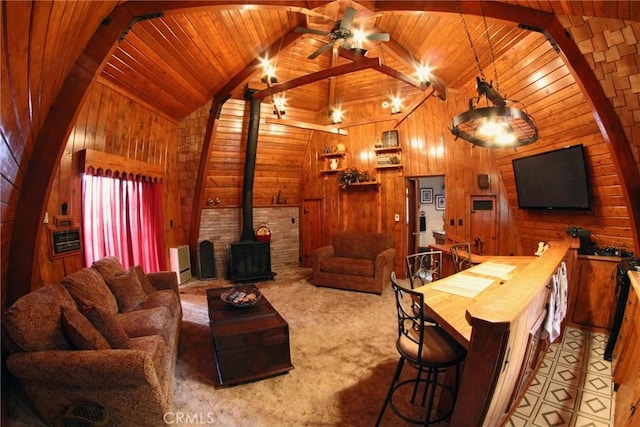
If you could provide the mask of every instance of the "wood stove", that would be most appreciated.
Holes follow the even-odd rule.
[[[253,226],[253,187],[256,158],[258,133],[260,117],[260,101],[253,99],[254,90],[248,89],[243,96],[250,101],[250,111],[243,188],[243,227],[240,241],[230,244],[229,273],[229,279],[239,282],[253,282],[268,279],[273,279],[276,274],[271,271],[270,242],[257,242]]]

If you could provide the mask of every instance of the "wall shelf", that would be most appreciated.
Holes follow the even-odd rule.
[[[340,158],[345,157],[346,153],[347,152],[334,152],[330,153],[324,153],[320,154],[320,157],[325,159],[336,158]]]
[[[361,187],[378,188],[380,185],[380,183],[376,181],[370,181],[368,182],[357,182],[352,184],[348,187],[345,189],[348,190],[349,188],[356,187]]]
[[[374,148],[376,156],[377,162],[376,169],[401,168],[401,156],[402,148],[399,146],[389,146],[385,147],[378,147]],[[394,157],[397,162],[391,162]]]

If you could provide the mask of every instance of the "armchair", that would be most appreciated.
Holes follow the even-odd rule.
[[[381,294],[383,286],[387,286],[390,282],[391,273],[395,266],[395,250],[393,237],[385,234],[369,232],[342,231],[334,233],[332,244],[317,249],[312,252],[313,277],[312,281],[314,285]]]

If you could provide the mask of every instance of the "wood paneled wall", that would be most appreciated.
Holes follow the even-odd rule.
[[[299,205],[299,188],[303,161],[312,131],[278,124],[267,123],[267,119],[277,119],[271,103],[263,102],[261,108],[254,180],[253,202],[255,207],[270,206],[274,197],[281,191],[288,204]],[[212,201],[205,208],[216,208],[241,207],[249,111],[249,102],[230,98],[223,106],[216,131],[212,137],[210,161],[207,169],[203,199]],[[180,160],[178,164],[180,178],[181,206],[184,227],[188,229],[194,200],[195,183],[209,112],[210,104],[206,104],[180,122],[178,150]],[[312,112],[288,107],[282,120],[311,122],[316,115]],[[189,230],[185,230],[184,240],[187,241]],[[220,200],[219,204],[215,204],[216,199]]]
[[[107,153],[161,167],[166,172],[163,180],[164,220],[166,246],[170,247],[183,242],[176,166],[177,124],[143,105],[113,89],[110,85],[97,82],[92,86],[86,102],[80,111],[75,125],[67,142],[49,197],[47,210],[52,221],[54,215],[60,214],[61,203],[66,203],[75,224],[81,224],[81,186],[79,170],[74,161],[74,154],[84,149],[90,149]],[[84,266],[84,257],[80,255],[50,260],[47,237],[46,232],[41,238],[38,261],[41,283],[54,283],[59,281],[66,275],[78,270]]]
[[[6,281],[9,264],[9,250],[13,236],[14,223],[19,215],[17,209],[24,182],[24,178],[35,147],[35,143],[46,119],[51,106],[72,66],[104,17],[117,5],[111,1],[97,1],[93,2],[75,1],[58,2],[38,1],[2,2],[0,9],[2,58],[0,109],[1,119],[0,165],[0,184],[1,257],[2,307],[5,306],[7,291]],[[35,199],[32,209],[38,209],[44,201]],[[36,264],[36,259],[23,261]],[[50,176],[42,176],[42,180],[49,180]]]
[[[324,202],[323,217],[323,241],[328,245],[335,231],[347,229],[384,232],[394,236],[397,252],[396,266],[402,266],[406,243],[406,227],[404,219],[406,214],[405,186],[407,177],[445,175],[446,211],[446,224],[452,219],[455,225],[446,227],[448,233],[469,238],[470,234],[470,194],[492,194],[497,196],[499,212],[508,212],[502,216],[498,240],[498,253],[517,253],[519,249],[518,235],[509,211],[506,194],[487,150],[476,148],[460,140],[455,141],[448,129],[451,117],[467,107],[467,99],[458,93],[451,93],[446,103],[432,96],[406,120],[398,126],[399,144],[402,149],[402,169],[376,169],[377,162],[373,145],[381,139],[383,131],[393,130],[396,119],[381,107],[382,99],[349,105],[349,116],[345,121],[388,115],[389,120],[372,124],[349,127],[347,136],[337,136],[321,133],[314,134],[305,163],[309,165],[305,173],[301,198],[322,198]],[[347,151],[345,165],[375,173],[379,187],[354,187],[344,190],[339,188],[336,174],[325,174],[320,171],[327,168],[320,156],[326,147],[333,147],[338,143],[344,144]],[[490,175],[490,188],[481,190],[477,186],[477,175],[481,173]],[[394,215],[399,213],[401,220],[396,223]],[[320,115],[319,122],[327,120],[325,115]]]

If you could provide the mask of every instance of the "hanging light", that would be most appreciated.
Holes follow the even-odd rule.
[[[286,108],[285,110],[286,100],[284,94],[280,94],[282,95],[274,95],[273,98],[274,110],[274,114],[278,114],[282,115],[286,114]]]
[[[538,129],[532,117],[527,114],[525,110],[514,107],[519,102],[508,100],[499,93],[497,89],[498,83],[496,66],[486,21],[484,22],[493,61],[493,65],[496,76],[496,88],[493,87],[493,82],[487,82],[484,75],[466,23],[458,5],[456,4],[480,74],[476,79],[478,96],[469,100],[469,110],[459,114],[451,119],[451,131],[455,136],[476,145],[491,148],[515,147],[530,144],[538,140]],[[486,106],[477,108],[483,96],[486,100]]]

